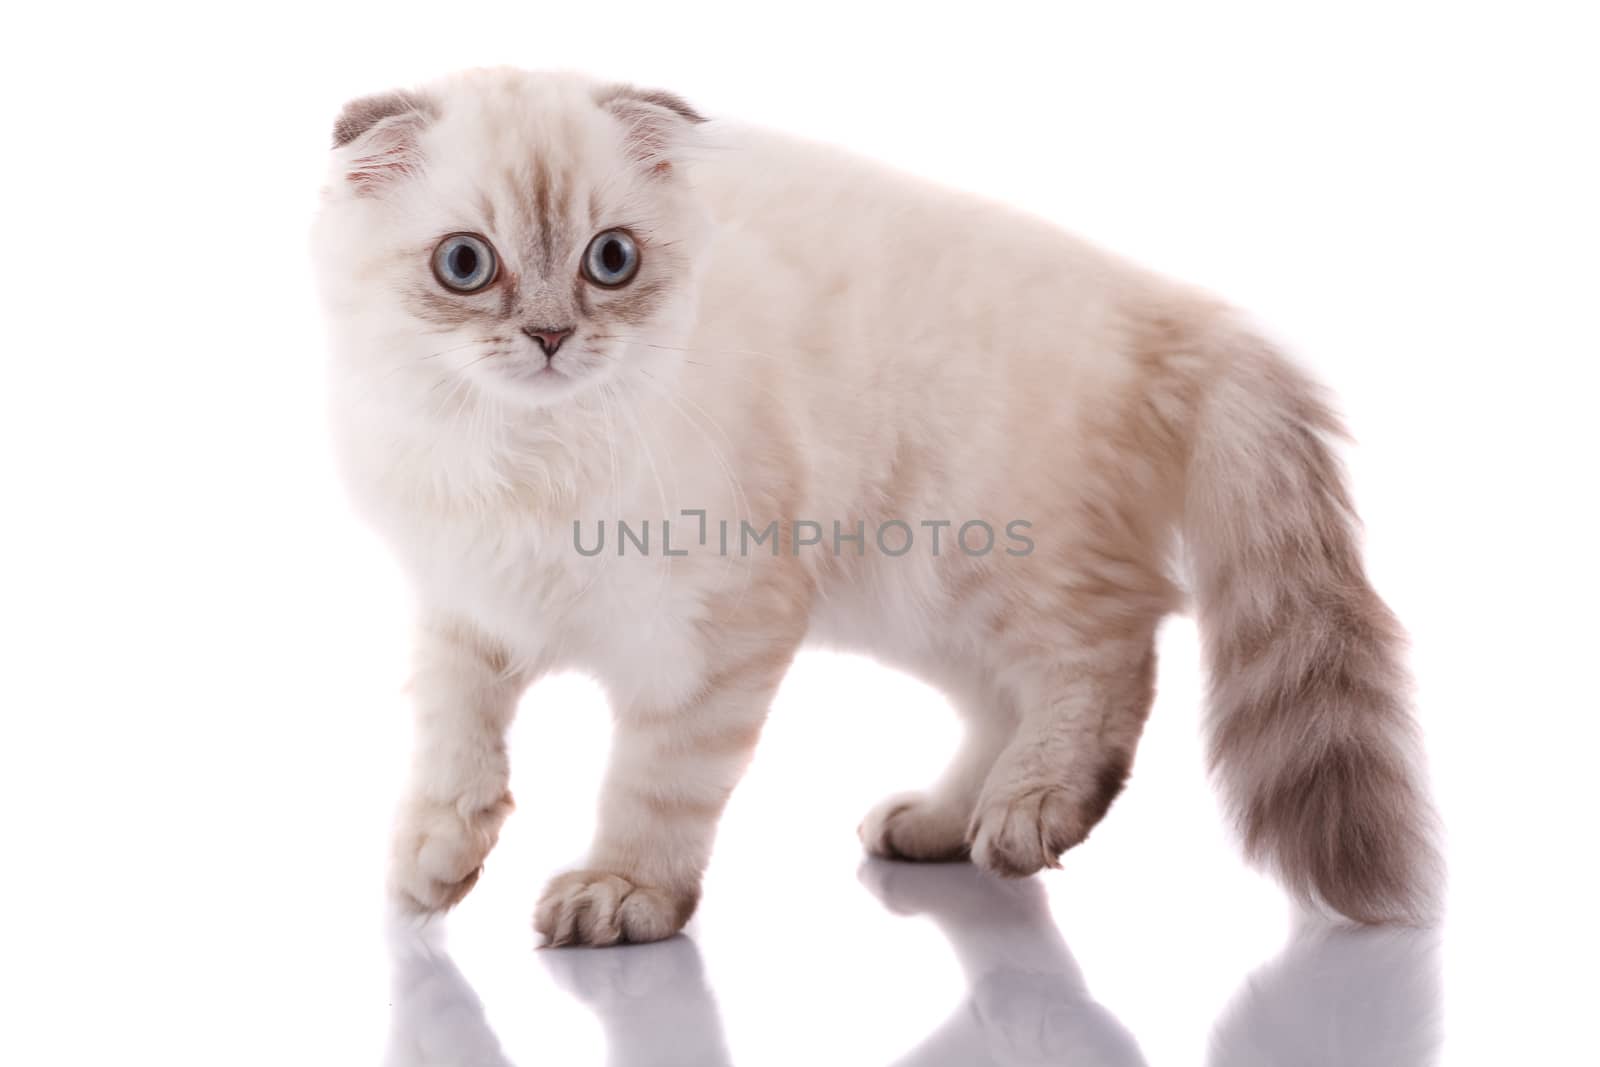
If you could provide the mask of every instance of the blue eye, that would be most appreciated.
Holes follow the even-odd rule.
[[[583,259],[583,274],[594,284],[607,288],[615,288],[627,284],[636,275],[640,265],[640,255],[636,243],[627,232],[619,229],[605,231],[594,237],[585,252]]]
[[[497,259],[491,244],[477,235],[460,233],[446,236],[435,249],[432,262],[434,275],[441,285],[455,292],[468,293],[479,291],[493,282],[497,274]]]

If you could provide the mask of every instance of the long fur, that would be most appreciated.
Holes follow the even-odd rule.
[[[332,388],[337,452],[355,503],[391,543],[418,592],[417,753],[396,839],[390,884],[397,904],[423,913],[450,907],[470,889],[511,807],[505,735],[525,687],[552,669],[586,670],[608,687],[617,729],[592,855],[546,890],[534,921],[554,943],[601,944],[668,937],[693,912],[721,810],[754,749],[768,704],[796,650],[809,641],[865,651],[943,687],[967,724],[967,741],[944,777],[924,793],[886,799],[859,828],[870,852],[912,859],[968,858],[1001,876],[1031,875],[1090,834],[1127,781],[1154,692],[1156,627],[1184,598],[1173,559],[1187,545],[1213,677],[1214,760],[1248,845],[1301,894],[1364,921],[1421,917],[1432,892],[1425,798],[1413,772],[1397,628],[1362,576],[1348,500],[1326,440],[1335,424],[1304,380],[1213,298],[1120,260],[1037,219],[814,145],[702,115],[669,94],[557,75],[488,70],[354,103],[339,120],[315,248],[333,337]],[[476,234],[498,251],[500,273],[479,293],[450,292],[433,272],[433,249],[457,233]],[[591,239],[623,227],[642,253],[637,274],[616,287],[591,284],[580,267]],[[623,551],[620,523],[650,539],[652,552]],[[571,330],[548,359],[533,336]],[[743,528],[773,534],[749,551]]]
[[[1232,339],[1227,368],[1211,388],[1198,421],[1183,518],[1210,672],[1210,759],[1251,856],[1269,863],[1294,892],[1362,922],[1425,921],[1435,913],[1438,870],[1429,807],[1419,775],[1401,628],[1363,573],[1354,509],[1330,441],[1342,433],[1337,419],[1310,383],[1257,339],[1244,335]]]

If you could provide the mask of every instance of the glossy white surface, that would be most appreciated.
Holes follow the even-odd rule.
[[[1600,73],[1581,5],[973,5],[516,3],[490,11],[430,5],[27,5],[8,16],[0,81],[7,102],[0,448],[6,515],[0,564],[0,1064],[30,1065],[650,1064],[1141,1063],[1168,1065],[1570,1064],[1593,1061],[1597,784],[1595,432]],[[1020,205],[1254,308],[1339,395],[1361,447],[1349,454],[1375,581],[1412,632],[1419,708],[1448,837],[1450,915],[1440,935],[1296,934],[1278,889],[1242,867],[1203,776],[1197,636],[1184,619],[1164,631],[1159,696],[1129,788],[1090,841],[1037,883],[999,887],[960,869],[862,868],[852,829],[875,800],[930,779],[954,745],[957,727],[936,693],[860,660],[809,653],[784,687],[754,766],[728,812],[699,914],[684,937],[655,947],[584,953],[536,952],[528,919],[543,879],[582,854],[606,743],[606,711],[586,681],[551,678],[529,695],[513,739],[515,813],[480,885],[448,924],[449,955],[385,934],[379,897],[386,827],[405,753],[406,594],[381,547],[349,518],[323,443],[321,327],[309,283],[305,236],[332,118],[344,98],[487,61],[584,68],[678,89],[706,110],[782,125]]]
[[[959,965],[955,997],[940,989],[930,1003],[950,1006],[932,1028],[884,999],[926,994],[929,983],[916,966],[922,949],[884,977],[885,988],[848,995],[853,982],[830,976],[787,1004],[789,1019],[734,1055],[720,1004],[751,999],[712,984],[695,937],[680,936],[659,944],[604,951],[540,952],[546,974],[527,983],[541,1001],[558,988],[591,1012],[602,1030],[604,1062],[618,1067],[673,1064],[876,1062],[865,1046],[886,1045],[890,1063],[927,1067],[1042,1064],[1140,1065],[1152,1062],[1177,1062],[1407,1065],[1432,1062],[1440,1037],[1437,939],[1431,932],[1307,929],[1290,936],[1281,953],[1246,976],[1210,1030],[1209,1053],[1197,1048],[1191,1061],[1159,1034],[1136,1035],[1094,992],[1051,915],[1039,881],[1001,883],[966,865],[916,867],[872,861],[863,865],[860,878],[889,916],[920,918],[918,937],[939,940]],[[503,1040],[471,981],[435,937],[395,934],[392,1015],[384,1062],[392,1067],[449,1064],[544,1063],[552,1050],[538,1032],[525,1052]],[[792,980],[780,957],[736,984],[782,989]],[[855,969],[850,953],[841,951],[837,969]],[[600,1048],[587,1059],[566,1062],[600,1062]],[[1169,1055],[1148,1059],[1147,1046]],[[870,956],[870,940],[855,949]]]

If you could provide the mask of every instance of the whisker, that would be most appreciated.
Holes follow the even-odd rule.
[[[500,338],[476,339],[420,357],[418,362],[432,359],[481,344],[502,341]]]
[[[695,352],[711,354],[749,355],[783,361],[787,365],[792,365],[793,361],[774,354],[751,349],[690,347],[666,345],[637,338],[633,338],[616,335],[595,335],[597,339],[616,341],[669,351],[684,352]]]

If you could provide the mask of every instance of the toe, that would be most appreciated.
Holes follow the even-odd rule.
[[[1029,791],[1004,803],[987,807],[976,821],[972,849],[975,860],[989,870],[1006,877],[1026,877],[1046,867],[1059,867],[1059,855],[1085,837],[1077,810],[1065,793],[1054,788]]]
[[[892,842],[891,825],[919,799],[915,794],[901,794],[889,798],[879,804],[870,811],[859,826],[857,832],[864,847],[870,854],[887,858],[900,858]]]
[[[885,858],[919,861],[944,861],[960,859],[966,855],[965,816],[941,809],[930,800],[914,794],[903,794],[884,801],[868,815],[857,832],[869,854]]]
[[[572,872],[552,880],[535,912],[534,926],[551,947],[571,945],[605,946],[624,942],[641,943],[662,940],[680,930],[694,908],[693,895],[675,894],[656,888],[639,886],[618,875],[601,872]]]
[[[688,917],[685,906],[659,890],[649,889],[636,889],[622,901],[620,909],[620,926],[625,940],[635,943],[653,942],[667,938],[682,928]]]
[[[473,887],[481,874],[483,862],[495,843],[500,827],[513,804],[508,793],[484,807],[470,806],[464,815],[459,805],[418,802],[406,811],[396,838],[390,874],[391,896],[402,911],[425,914],[445,910],[460,902]]]

